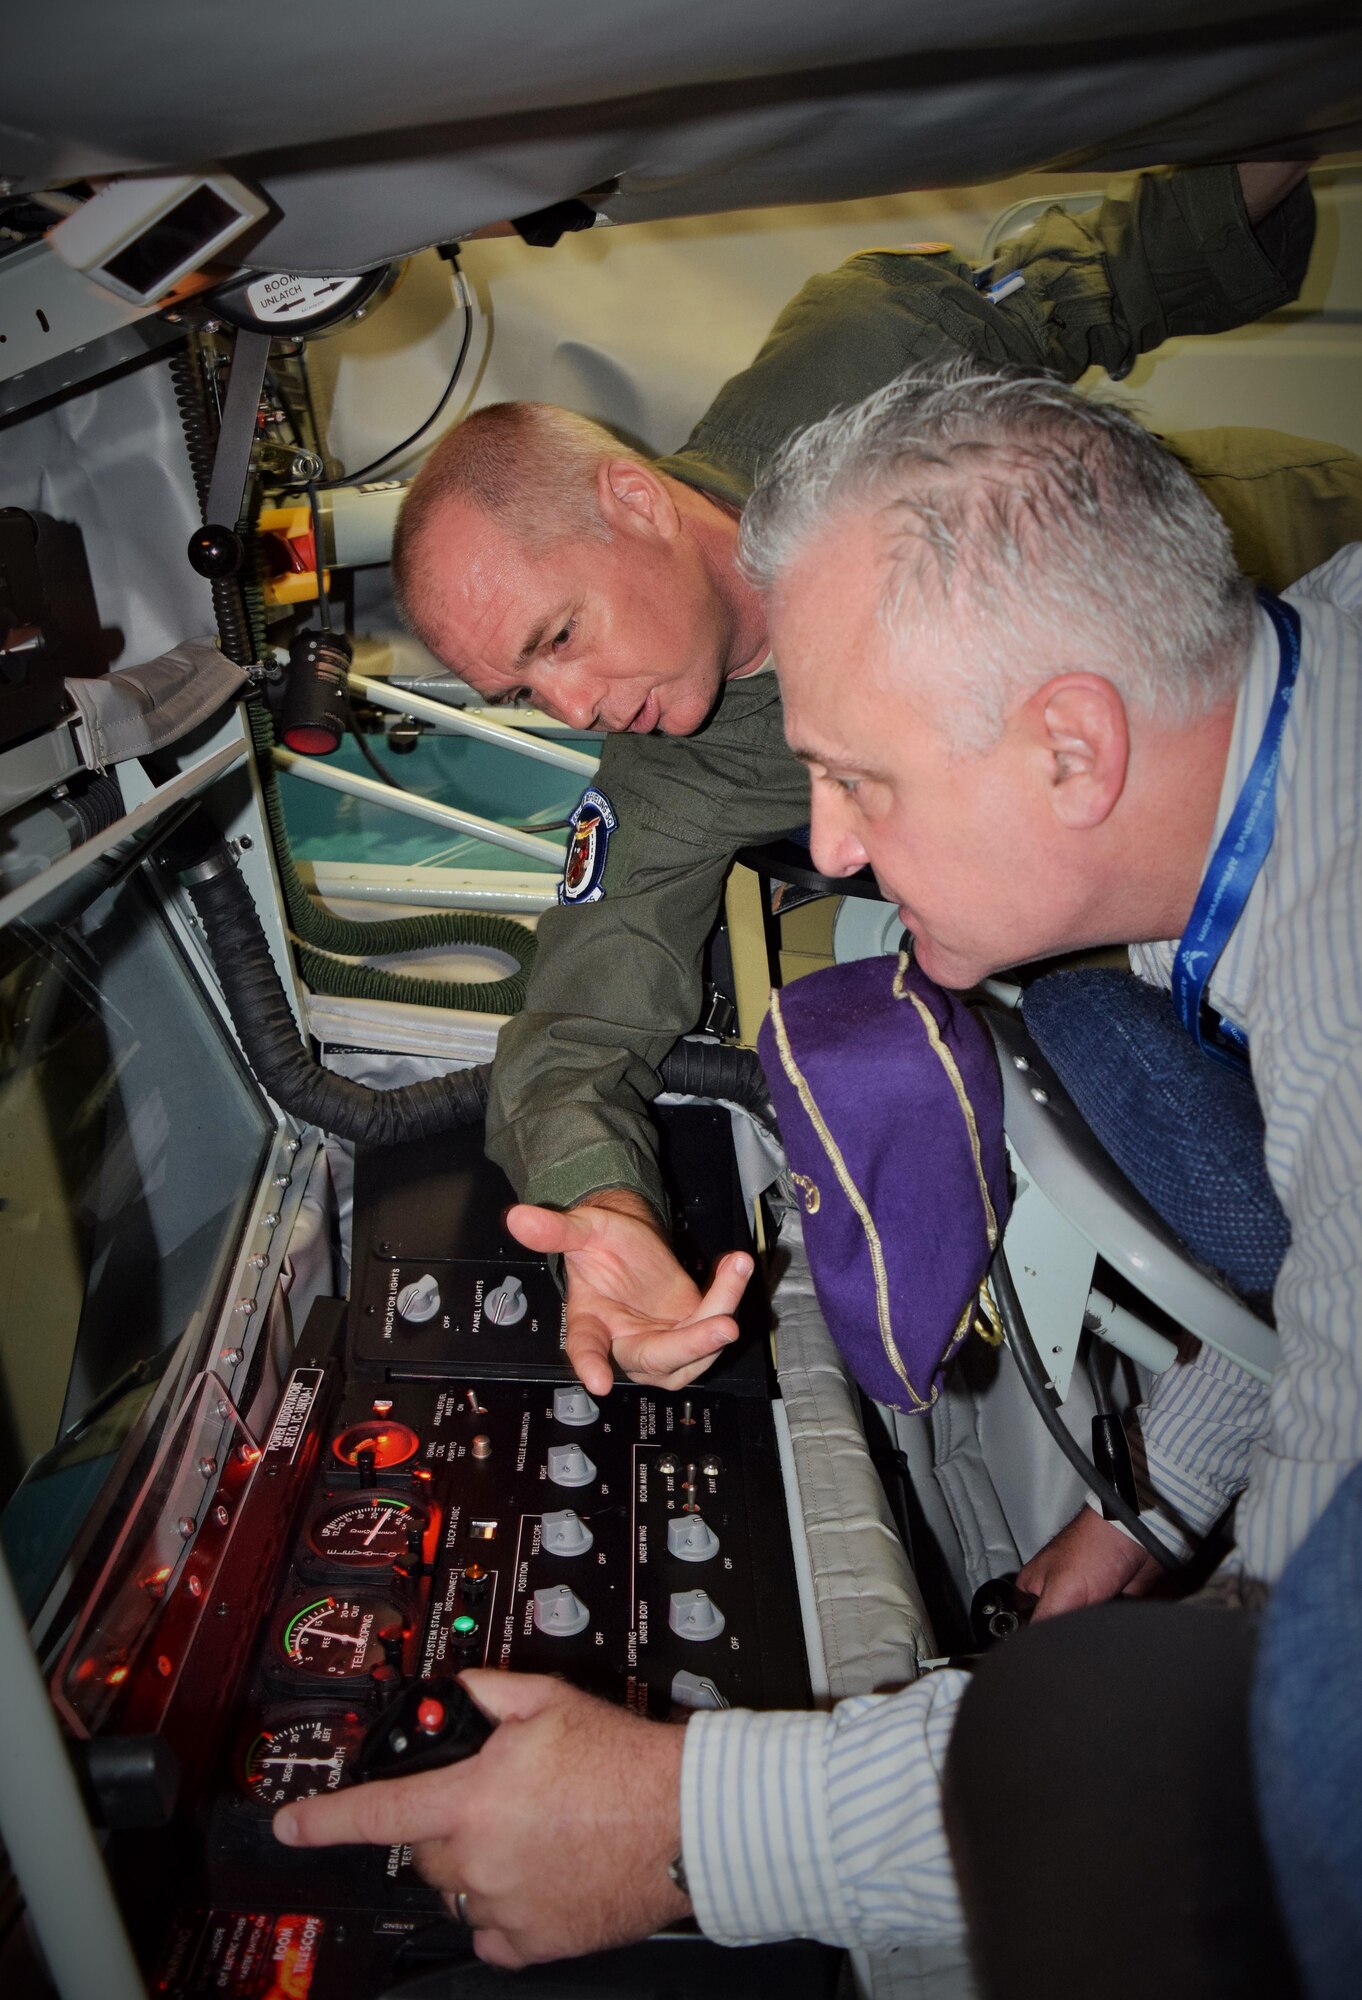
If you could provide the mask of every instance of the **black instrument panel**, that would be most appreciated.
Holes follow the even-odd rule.
[[[697,1708],[807,1706],[809,1691],[761,1313],[747,1307],[743,1340],[689,1390],[674,1393],[618,1382],[608,1397],[590,1398],[561,1360],[559,1297],[544,1261],[512,1250],[499,1221],[509,1191],[482,1158],[476,1134],[359,1156],[350,1307],[317,1310],[232,1533],[233,1555],[220,1577],[223,1616],[202,1621],[172,1717],[203,1837],[201,1864],[149,1834],[115,1842],[114,1862],[162,1991],[173,1999],[376,2000],[378,1995],[480,1993],[489,1974],[402,1849],[285,1850],[270,1832],[278,1805],[350,1783],[367,1729],[402,1690],[476,1666],[556,1674],[646,1717],[680,1719]],[[779,1982],[794,2000],[833,1992],[838,1954],[803,1943],[730,1954],[685,1927],[635,1947],[518,1976],[527,1998],[570,1990],[624,1995],[739,1996]],[[729,1161],[726,1113],[686,1109],[677,1215],[697,1271],[745,1238],[735,1178],[715,1172],[714,1144]],[[448,1274],[458,1269],[481,1310],[445,1328]],[[177,1871],[179,1915],[165,1944],[164,1900],[148,1886],[158,1865],[161,1891]],[[254,1605],[250,1646],[228,1642],[237,1601]],[[411,1319],[366,1309],[405,1295]],[[253,1551],[278,1550],[264,1579]],[[703,1158],[700,1199],[685,1192]]]

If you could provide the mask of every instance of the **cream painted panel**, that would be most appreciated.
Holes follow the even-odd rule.
[[[567,238],[549,252],[506,238],[468,244],[462,262],[481,309],[464,384],[438,428],[475,406],[511,396],[561,402],[618,427],[651,450],[675,449],[725,378],[748,363],[776,314],[808,276],[867,246],[947,239],[974,256],[999,213],[1020,200],[1071,195],[1092,184],[1072,176],[1051,175],[855,203],[750,212],[592,231]],[[1322,224],[1302,306],[1260,326],[1210,341],[1177,341],[1142,362],[1120,390],[1156,425],[1179,429],[1249,422],[1362,447],[1362,167],[1331,168],[1316,177]],[[446,382],[462,329],[447,266],[428,252],[414,262],[404,285],[369,321],[314,348],[335,451],[353,467],[405,435],[436,402]],[[412,471],[438,431],[423,438],[402,469]]]

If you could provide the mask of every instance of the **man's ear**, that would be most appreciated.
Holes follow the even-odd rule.
[[[1129,723],[1123,698],[1109,680],[1093,673],[1072,673],[1058,677],[1036,692],[1033,702],[1051,807],[1061,824],[1074,831],[1099,826],[1108,819],[1125,789],[1130,753]]]
[[[597,474],[597,495],[601,516],[614,532],[652,533],[664,539],[672,539],[679,530],[679,514],[665,480],[643,461],[629,458],[617,458],[601,462]]]

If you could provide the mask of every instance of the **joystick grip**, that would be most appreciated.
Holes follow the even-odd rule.
[[[442,1679],[413,1682],[403,1689],[370,1727],[351,1769],[357,1781],[381,1780],[419,1773],[456,1763],[476,1754],[495,1726],[456,1680]]]

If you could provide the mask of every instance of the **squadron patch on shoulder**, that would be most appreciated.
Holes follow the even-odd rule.
[[[566,855],[563,878],[558,889],[558,902],[563,905],[590,903],[604,899],[605,892],[602,883],[610,837],[617,825],[617,817],[607,797],[596,788],[587,788],[570,817],[572,836]]]

